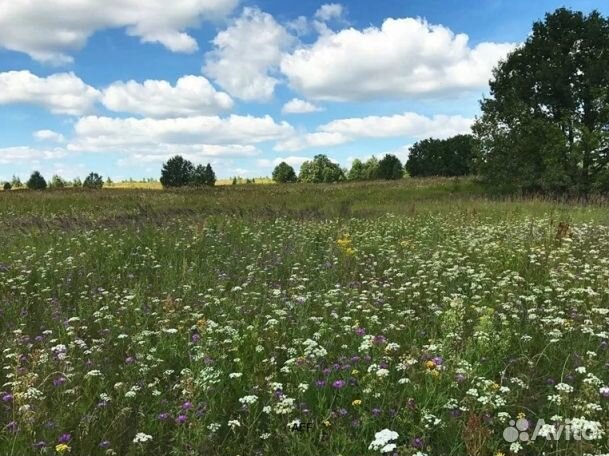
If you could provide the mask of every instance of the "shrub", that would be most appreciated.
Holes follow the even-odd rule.
[[[394,180],[401,179],[404,173],[403,166],[401,162],[395,155],[388,154],[378,163],[378,178],[388,180]]]
[[[178,155],[166,161],[163,165],[160,182],[164,188],[171,188],[187,186],[193,181],[194,167],[191,162]]]
[[[306,183],[328,183],[337,182],[345,179],[345,174],[338,164],[334,163],[325,155],[316,155],[312,161],[306,161],[302,166],[300,171],[299,180]]]
[[[10,191],[12,188],[12,186],[10,182],[5,182],[3,186],[4,191]]]

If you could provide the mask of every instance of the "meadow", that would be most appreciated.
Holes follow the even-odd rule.
[[[170,191],[122,189],[0,193],[0,454],[13,456],[47,454],[96,455],[314,455],[353,456],[381,454],[415,456],[609,455],[609,213],[607,201],[557,201],[539,198],[491,198],[471,179],[406,179],[400,182],[317,185],[230,186],[196,191]],[[535,441],[506,441],[504,431],[518,420],[528,422],[530,432],[542,418],[547,424]],[[551,439],[553,430],[566,423],[584,439]]]

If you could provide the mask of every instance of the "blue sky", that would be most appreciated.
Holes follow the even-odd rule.
[[[269,175],[274,165],[283,160],[297,167],[306,159],[323,152],[346,167],[354,159],[393,152],[405,160],[410,144],[427,137],[446,137],[467,131],[478,112],[478,101],[487,91],[492,68],[528,35],[533,21],[561,6],[609,14],[609,5],[603,0],[557,1],[532,1],[360,0],[332,3],[310,0],[287,2],[283,0],[173,0],[169,10],[164,0],[83,0],[76,3],[66,0],[14,0],[4,5],[0,20],[0,180],[16,174],[24,178],[34,169],[71,178],[95,171],[114,179],[158,177],[161,163],[176,153],[199,163],[211,162],[220,177]]]

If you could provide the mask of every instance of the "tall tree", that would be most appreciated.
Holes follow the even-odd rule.
[[[481,171],[489,183],[508,189],[588,193],[595,190],[609,191],[609,20],[596,11],[588,15],[562,8],[534,24],[532,33],[523,46],[514,51],[494,72],[490,96],[481,103],[483,115],[475,124],[474,130],[481,142]]]
[[[193,164],[189,161],[178,155],[173,157],[163,164],[160,181],[163,187],[168,188],[185,186],[190,184],[193,178],[194,168]]]
[[[387,154],[384,158],[379,161],[378,168],[378,177],[381,179],[390,180],[394,180],[401,179],[404,173],[403,166],[401,162],[396,156],[391,154]]]
[[[47,188],[47,183],[46,181],[39,171],[34,171],[27,182],[27,188],[33,190],[43,190]]]
[[[406,170],[411,177],[440,176],[464,176],[474,173],[474,161],[477,148],[476,142],[473,136],[469,135],[459,135],[444,140],[434,139],[426,139],[418,142],[413,145],[410,150],[409,157],[405,166]]]
[[[295,172],[294,168],[285,162],[281,162],[281,163],[277,165],[273,171],[272,176],[273,181],[277,183],[292,183],[297,181],[297,176]]]

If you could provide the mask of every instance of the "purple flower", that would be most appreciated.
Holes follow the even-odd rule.
[[[188,410],[192,408],[193,406],[193,404],[189,401],[187,401],[182,404],[182,409],[184,410]]]
[[[7,393],[2,396],[2,401],[5,402],[11,402],[13,400],[13,396],[9,393]]]
[[[179,415],[176,419],[176,423],[179,424],[184,424],[187,420],[187,416],[185,415]]]
[[[103,449],[107,449],[111,446],[111,442],[107,440],[103,440],[105,441],[100,442],[98,446]]]
[[[63,433],[58,439],[59,444],[63,443],[65,444],[71,441],[72,437],[71,434],[67,433]]]
[[[418,449],[422,449],[424,446],[424,441],[420,437],[416,437],[411,440],[411,446],[414,448]]]
[[[158,418],[160,421],[164,421],[168,419],[170,415],[166,412],[165,412],[158,414]]]
[[[315,382],[315,386],[319,388],[321,388],[325,387],[326,383],[326,381],[324,380],[318,380],[316,381]]]
[[[332,385],[335,389],[339,389],[343,388],[346,384],[346,383],[344,380],[340,379],[333,382]]]
[[[130,356],[126,358],[125,361],[126,364],[133,364],[135,362],[135,358],[131,356]]]
[[[34,448],[39,450],[47,447],[47,443],[44,441],[39,441],[33,444],[33,446]]]
[[[363,328],[357,328],[356,327],[355,332],[356,335],[361,337],[365,335],[366,333],[365,329]]]

